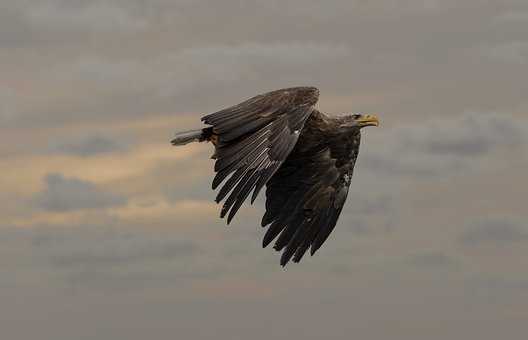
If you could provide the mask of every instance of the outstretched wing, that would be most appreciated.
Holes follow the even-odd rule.
[[[312,87],[294,87],[271,92],[251,98],[237,105],[203,117],[202,121],[212,126],[212,140],[216,146],[215,159],[216,157],[215,169],[216,175],[213,181],[214,190],[230,175],[229,179],[223,185],[216,198],[217,203],[221,201],[229,194],[223,206],[221,213],[222,218],[229,212],[227,221],[228,225],[242,204],[253,190],[252,203],[262,188],[270,179],[292,151],[298,139],[305,122],[314,110],[314,106],[318,99],[319,90]]]
[[[299,262],[310,246],[312,256],[326,240],[334,228],[346,200],[359,145],[358,139],[357,146],[344,164],[333,156],[330,147],[325,147],[315,153],[296,158],[290,157],[268,183],[266,193],[266,212],[262,220],[262,227],[270,224],[263,240],[264,248],[280,234],[274,246],[277,251],[284,250],[281,257],[281,265],[284,266],[293,257],[293,262]]]

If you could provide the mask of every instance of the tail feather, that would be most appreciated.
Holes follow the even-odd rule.
[[[172,145],[176,146],[180,145],[184,145],[193,142],[201,142],[207,139],[208,135],[207,137],[206,129],[195,129],[197,130],[192,130],[176,133],[175,137],[171,142]]]

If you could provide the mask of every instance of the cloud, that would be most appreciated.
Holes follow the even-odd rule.
[[[121,31],[130,32],[136,32],[146,28],[147,24],[146,22],[129,11],[124,7],[120,7],[110,3],[101,1],[82,2],[58,0],[41,1],[38,5],[29,7],[26,13],[26,17],[30,25],[34,26],[39,30],[48,29],[58,31],[86,31],[103,33],[108,32],[117,33]]]
[[[121,152],[126,150],[126,148],[123,144],[105,136],[98,135],[94,135],[75,140],[67,141],[51,147],[52,151],[84,157],[94,156],[99,154],[115,152]]]
[[[73,269],[78,268],[90,268],[111,267],[146,262],[172,260],[196,254],[199,250],[198,246],[190,241],[176,238],[174,234],[169,234],[164,235],[158,231],[145,229],[142,230],[134,227],[121,228],[99,225],[76,225],[78,226],[62,227],[47,226],[33,227],[31,235],[31,242],[33,246],[47,254],[51,263],[56,266]]]
[[[108,38],[106,34],[117,35],[122,37],[143,32],[150,26],[147,18],[138,11],[138,6],[129,6],[119,1],[103,1],[99,0],[89,1],[44,0],[36,2],[23,0],[14,2],[4,1],[0,4],[0,19],[4,25],[0,33],[0,42],[5,46],[31,49],[38,46],[44,49],[52,45],[55,49],[59,45],[84,43],[92,36],[102,40]]]
[[[46,284],[61,288],[66,287],[101,290],[116,289],[120,291],[140,288],[147,284],[151,287],[171,286],[182,280],[207,278],[218,274],[213,267],[197,263],[202,251],[201,245],[188,239],[179,232],[135,225],[122,225],[116,220],[109,220],[105,223],[91,223],[87,220],[78,224],[74,223],[66,226],[46,225],[36,225],[25,228],[0,226],[0,252],[6,261],[0,260],[2,276],[6,276],[5,280],[0,280],[0,285],[25,285],[35,281],[34,276],[41,274],[40,285]]]
[[[316,79],[325,78],[329,83],[333,78],[342,76],[338,70],[322,72],[321,67],[345,63],[353,50],[341,44],[304,42],[293,42],[286,43],[264,43],[218,44],[169,50],[154,56],[114,58],[89,52],[67,62],[58,64],[41,71],[34,84],[44,81],[56,84],[46,88],[46,98],[41,93],[28,102],[15,102],[12,106],[19,111],[18,117],[5,120],[14,124],[22,121],[29,126],[46,126],[66,121],[71,122],[109,120],[121,117],[144,116],[151,112],[163,113],[200,111],[204,112],[216,110],[222,105],[231,105],[257,93],[282,87],[315,83]],[[221,103],[226,100],[226,92],[232,95],[228,102]],[[48,101],[50,96],[61,100]],[[248,87],[249,82],[254,86]]]
[[[513,41],[483,48],[483,54],[493,60],[496,61],[521,65],[528,63],[528,42],[522,41]]]
[[[25,35],[27,49],[14,48],[9,50],[5,64],[24,63],[15,74],[2,73],[3,79],[26,80],[28,89],[15,99],[16,118],[8,119],[14,125],[46,125],[63,121],[106,120],[155,112],[209,111],[263,91],[290,85],[311,84],[321,87],[323,97],[332,98],[323,104],[331,110],[372,110],[410,116],[420,113],[441,113],[452,115],[472,107],[492,110],[502,106],[517,108],[524,102],[522,72],[503,72],[500,65],[490,69],[490,60],[465,56],[466,48],[488,42],[492,45],[507,43],[502,34],[490,34],[489,16],[496,16],[498,10],[489,5],[461,4],[453,1],[379,1],[374,4],[363,1],[334,1],[322,3],[317,1],[270,1],[240,5],[240,1],[228,0],[219,5],[206,1],[107,1],[71,1],[47,0],[32,4],[26,1],[11,1],[2,6],[8,9],[6,31],[14,30],[12,40],[22,39],[17,35]],[[12,11],[23,15],[25,24],[11,23]],[[478,32],[467,32],[468,21],[474,27],[482,27]],[[46,42],[53,39],[62,41],[61,47]],[[456,90],[455,81],[464,91]],[[222,22],[222,29],[218,29],[217,22]]]
[[[396,199],[390,193],[374,194],[373,189],[364,179],[357,179],[361,176],[356,174],[356,184],[349,195],[344,209],[341,215],[339,224],[343,226],[347,230],[354,232],[355,234],[364,236],[390,232],[394,226],[398,224],[400,219],[395,208]]]
[[[390,175],[403,175],[429,177],[449,174],[454,171],[466,170],[479,160],[491,157],[493,153],[499,151],[505,153],[520,150],[519,157],[527,152],[525,141],[528,130],[528,120],[505,114],[483,113],[471,113],[463,114],[456,118],[443,118],[427,121],[422,124],[415,124],[395,128],[384,135],[381,140],[369,140],[369,153],[362,156],[361,162],[374,171]]]
[[[457,264],[456,260],[442,252],[425,252],[423,253],[415,254],[407,258],[407,262],[412,265],[418,268],[426,268],[430,269],[451,267]]]
[[[393,209],[394,197],[387,195],[383,195],[377,196],[371,195],[367,192],[362,194],[361,196],[354,197],[350,197],[349,199],[351,203],[349,209],[350,207],[350,212],[361,215],[376,215]]]
[[[521,300],[520,297],[528,295],[528,279],[523,275],[523,271],[521,268],[520,272],[507,275],[490,275],[490,273],[477,275],[474,275],[466,279],[465,286],[468,296],[473,296],[477,298],[494,303],[506,300],[513,301]]]
[[[8,86],[4,86],[0,83],[0,122],[6,121],[10,120],[14,118],[16,114],[16,104],[17,100],[20,100],[15,91]]]
[[[521,127],[524,122],[524,128],[528,127],[526,121],[522,120],[520,125],[518,120],[513,116],[504,114],[482,113],[477,113],[471,112],[462,115],[460,118],[453,120],[447,120],[439,124],[434,122],[416,134],[424,143],[420,145],[418,140],[412,141],[424,149],[424,151],[436,155],[451,155],[463,157],[470,156],[479,156],[487,153],[496,148],[514,147],[520,146],[523,141],[525,131]]]
[[[75,178],[69,178],[59,173],[50,173],[44,179],[46,187],[32,199],[38,208],[56,212],[65,212],[86,209],[97,209],[121,205],[125,204],[127,200],[125,197],[108,192],[98,188],[96,185],[90,182]]]
[[[483,244],[490,244],[507,245],[509,244],[528,240],[528,226],[524,223],[507,219],[489,219],[470,226],[466,229],[460,237],[460,241],[467,246],[477,246]]]
[[[284,80],[280,80],[266,75],[277,75],[291,83],[308,81],[307,71],[313,71],[316,65],[327,64],[342,60],[350,55],[351,51],[348,47],[338,44],[301,42],[285,43],[246,43],[229,45],[223,44],[185,48],[179,51],[160,55],[155,58],[146,60],[132,59],[116,62],[96,56],[80,60],[73,66],[67,76],[76,78],[81,76],[96,87],[112,91],[115,87],[136,92],[145,92],[162,96],[176,96],[180,103],[180,110],[187,111],[189,103],[193,103],[191,94],[204,93],[213,94],[221,86],[235,86],[239,89],[249,81],[260,81],[262,87],[274,87],[277,82],[284,84]],[[197,100],[202,103],[205,98],[198,96]],[[136,88],[129,85],[135,83]]]
[[[45,339],[101,338],[145,339],[156,329],[160,337],[176,333],[180,338],[208,337],[220,339],[269,337],[268,326],[260,321],[278,311],[275,333],[322,338],[345,338],[353,332],[359,338],[423,339],[431,336],[476,339],[500,338],[500,334],[525,334],[526,292],[526,276],[522,274],[528,241],[510,241],[523,234],[526,155],[527,72],[526,63],[526,0],[482,1],[424,0],[270,0],[266,1],[158,0],[0,0],[0,128],[3,138],[0,148],[1,179],[0,214],[12,232],[0,232],[0,294],[6,317],[1,329],[4,338]],[[328,113],[381,112],[383,127],[366,131],[346,208],[322,253],[284,272],[277,264],[276,252],[259,249],[263,230],[258,223],[264,205],[245,206],[235,225],[226,229],[211,198],[209,146],[198,144],[175,150],[166,142],[174,131],[198,127],[200,114],[220,109],[263,91],[299,84],[313,84],[321,89],[320,109]],[[484,223],[465,225],[461,222],[479,216],[504,216],[521,215],[499,250],[468,246],[458,238]],[[481,274],[520,281],[502,289],[512,300],[488,300],[500,289],[489,289],[475,299],[463,279]],[[59,174],[58,184],[42,181],[48,174]],[[397,225],[390,233],[382,233],[387,222]],[[118,196],[127,201],[117,205],[108,196]],[[306,335],[307,323],[321,326]],[[89,191],[92,202],[78,202]],[[345,276],[329,271],[342,266]],[[289,306],[300,306],[299,314],[292,314]],[[234,319],[244,327],[230,327]],[[385,320],[383,328],[371,320]],[[35,327],[24,327],[27,319]]]

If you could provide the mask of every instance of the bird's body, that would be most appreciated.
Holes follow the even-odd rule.
[[[210,141],[216,146],[214,155],[216,176],[213,181],[214,190],[225,180],[215,201],[219,202],[227,197],[221,212],[221,217],[228,216],[228,224],[245,200],[252,194],[251,203],[266,184],[266,212],[262,220],[262,226],[269,226],[263,241],[264,247],[276,238],[275,249],[282,250],[281,265],[285,265],[293,256],[294,262],[298,262],[310,247],[312,255],[320,247],[334,228],[345,202],[360,144],[360,127],[379,124],[376,116],[354,115],[331,117],[314,109],[320,91],[312,87],[298,87],[278,90],[254,97],[237,105],[203,117],[202,120],[211,127],[178,134],[172,143],[177,146],[192,141]]]

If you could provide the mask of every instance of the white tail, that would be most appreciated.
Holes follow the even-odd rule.
[[[177,133],[171,143],[176,146],[179,145],[183,145],[187,144],[191,142],[198,142],[203,141],[203,129],[199,129],[195,130],[191,130]]]

